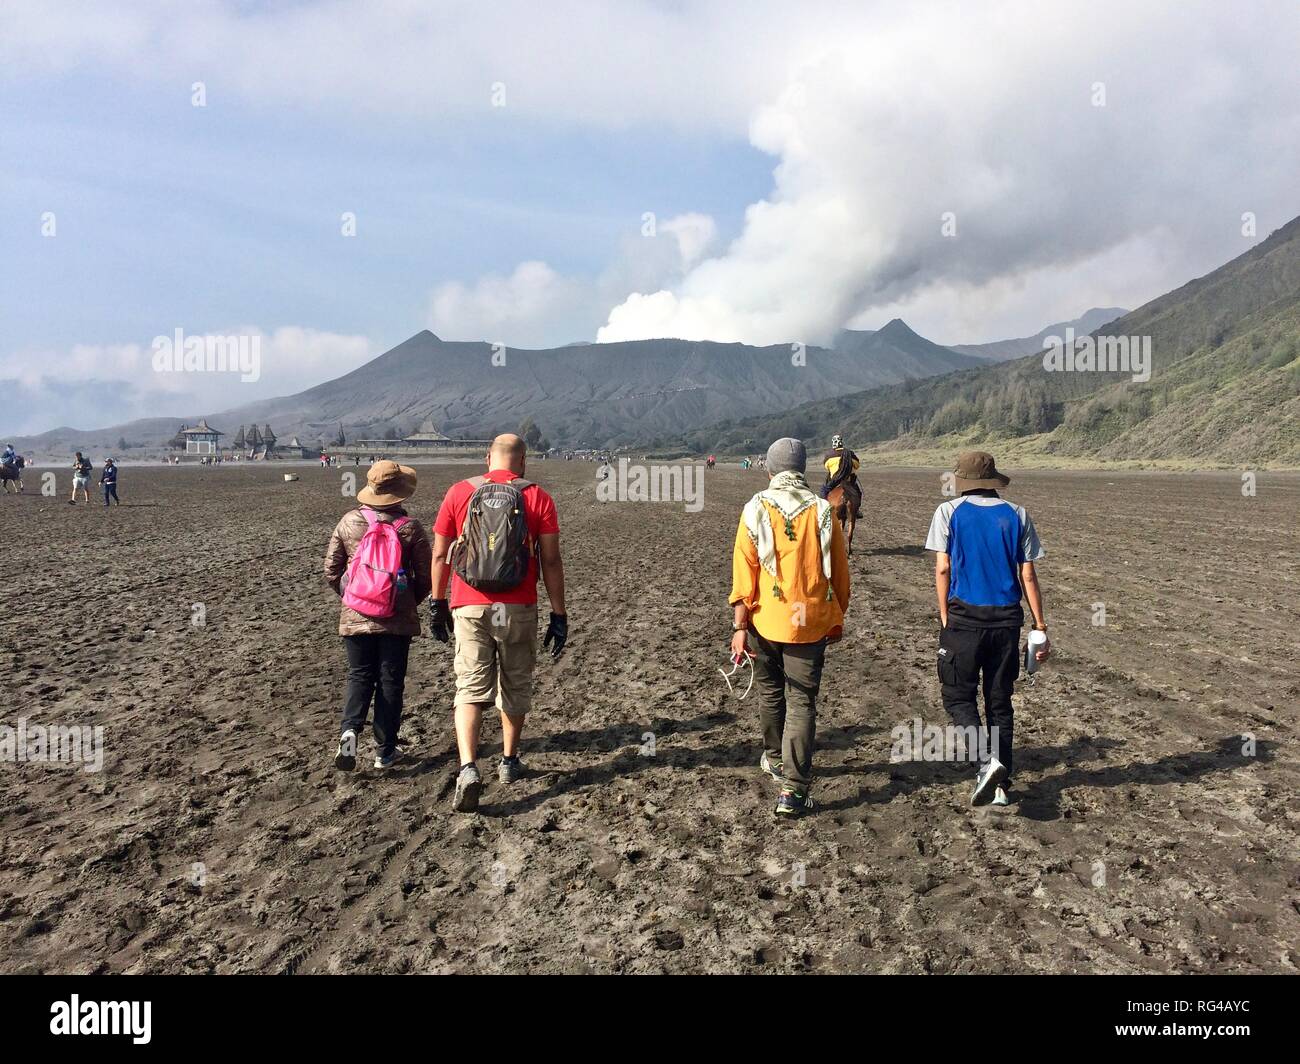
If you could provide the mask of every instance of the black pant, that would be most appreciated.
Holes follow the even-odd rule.
[[[107,482],[102,485],[104,496],[104,500],[105,506],[110,506],[110,497],[120,505],[120,500],[117,495],[117,491],[115,482]]]
[[[1009,778],[1012,768],[1013,730],[1014,711],[1011,699],[1014,683],[1019,674],[1019,629],[1014,627],[971,629],[947,627],[940,631],[938,665],[944,707],[955,725],[962,728],[974,728],[985,750],[990,741],[987,729],[996,729],[996,757],[1006,767]],[[981,723],[977,700],[981,677],[986,721]]]
[[[347,690],[340,731],[350,730],[359,734],[364,727],[372,698],[374,702],[373,733],[381,756],[390,756],[395,750],[402,716],[404,684],[412,636],[380,634],[342,636],[349,664]]]

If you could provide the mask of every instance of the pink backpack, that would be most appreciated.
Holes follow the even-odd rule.
[[[382,618],[392,617],[396,609],[398,574],[402,569],[402,545],[397,531],[410,520],[406,516],[390,522],[380,522],[372,510],[363,506],[360,511],[366,519],[368,527],[350,561],[342,601],[345,606],[367,617]]]

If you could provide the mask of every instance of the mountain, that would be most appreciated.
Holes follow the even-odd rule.
[[[833,349],[896,371],[903,380],[940,374],[981,364],[985,358],[975,353],[962,353],[929,341],[916,333],[900,319],[894,318],[878,331],[842,330],[833,342]]]
[[[1003,361],[1017,358],[1042,351],[1051,337],[1064,338],[1067,329],[1072,329],[1077,337],[1090,334],[1128,313],[1125,309],[1113,307],[1109,308],[1093,308],[1072,321],[1057,323],[1046,327],[1033,336],[975,344],[951,345],[951,350],[970,355],[995,361]]]
[[[667,339],[573,345],[547,350],[499,349],[482,342],[446,342],[426,330],[344,376],[287,397],[264,400],[221,411],[184,412],[172,418],[132,422],[92,432],[63,429],[16,441],[20,450],[42,454],[67,452],[70,447],[112,448],[120,438],[157,448],[171,438],[182,420],[192,425],[198,416],[231,435],[244,423],[270,424],[281,439],[297,436],[308,445],[335,438],[341,422],[349,439],[379,438],[389,429],[406,434],[428,420],[452,437],[481,438],[513,429],[530,416],[554,444],[597,446],[627,444],[683,433],[703,425],[784,409],[794,404],[978,364],[981,360],[932,344],[895,319],[876,332],[844,332],[835,348],[744,345]]]
[[[695,432],[658,444],[695,449],[751,451],[770,438],[795,434],[816,443],[842,431],[854,446],[897,450],[922,449],[942,440],[944,448],[1023,441],[1044,454],[1106,459],[1207,459],[1215,462],[1300,465],[1300,221],[1296,218],[1243,255],[1110,323],[1096,336],[1133,338],[1150,344],[1151,376],[1145,383],[1124,372],[1050,371],[1042,354],[798,405],[780,416],[760,416]]]

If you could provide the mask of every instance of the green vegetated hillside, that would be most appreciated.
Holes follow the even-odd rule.
[[[1128,373],[1047,371],[1042,354],[798,405],[781,415],[745,418],[656,443],[659,447],[756,452],[772,438],[791,434],[819,443],[838,430],[857,448],[915,452],[935,447],[1007,443],[1063,458],[1106,460],[1207,460],[1219,464],[1300,465],[1300,222],[1297,218],[1233,261],[1127,314],[1101,330],[1104,336],[1150,337],[1152,370],[1149,381],[1136,383]]]

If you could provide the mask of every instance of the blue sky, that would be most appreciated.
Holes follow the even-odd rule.
[[[828,342],[841,327],[874,328],[897,315],[942,344],[1024,336],[1095,306],[1136,306],[1240,254],[1300,211],[1300,73],[1294,60],[1300,8],[1289,0],[1256,0],[1250,20],[1211,0],[914,2],[870,0],[660,2],[328,0],[304,3],[7,0],[0,14],[0,381],[12,381],[0,431],[29,433],[66,423],[89,429],[141,416],[186,416],[299,389],[349,370],[427,326],[448,339],[481,339],[526,347],[659,336],[766,342]],[[154,372],[151,342],[180,328],[188,335],[255,335],[263,346],[258,380]],[[340,235],[342,213],[356,213],[357,236]],[[46,211],[55,215],[56,236],[41,234]],[[207,105],[193,106],[193,84],[203,83]]]
[[[138,86],[85,74],[32,80],[9,88],[0,107],[6,135],[3,214],[5,343],[15,348],[147,340],[180,324],[193,333],[252,322],[268,327],[305,323],[331,332],[364,334],[394,344],[426,326],[429,292],[440,282],[511,270],[522,259],[542,259],[566,274],[596,275],[624,237],[638,234],[647,209],[665,218],[695,209],[712,215],[723,233],[738,231],[745,207],[770,188],[773,161],[741,139],[642,128],[622,130],[539,129],[508,111],[434,130],[418,121],[355,116],[344,122],[295,106],[261,107],[224,97],[220,81],[207,82],[208,106],[191,106],[189,84]],[[39,219],[46,210],[56,212],[57,238],[42,238]],[[347,210],[357,215],[357,238],[342,238],[340,216]]]

